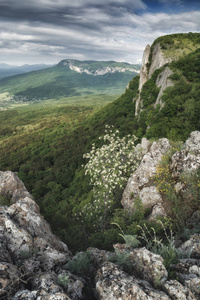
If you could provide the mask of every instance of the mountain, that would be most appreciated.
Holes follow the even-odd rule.
[[[124,73],[127,71],[133,72],[135,73],[139,73],[140,67],[140,65],[131,65],[127,63],[121,63],[113,61],[97,62],[99,61],[85,61],[81,62],[77,60],[64,60],[59,63],[59,65],[61,65],[68,66],[70,70],[72,70],[82,74],[82,73],[86,73],[86,74],[95,76],[115,73],[119,72],[120,73]]]
[[[104,140],[98,138],[104,135],[105,126],[114,126],[119,132],[121,139],[129,134],[136,134],[139,143],[143,138],[148,138],[151,142],[142,145],[149,149],[154,140],[167,138],[171,141],[172,151],[181,145],[187,139],[191,132],[200,131],[200,63],[200,34],[196,33],[170,35],[158,38],[152,45],[146,48],[140,75],[134,77],[129,83],[124,93],[117,99],[100,109],[91,109],[91,105],[85,106],[85,98],[75,97],[80,100],[79,105],[74,102],[67,104],[58,99],[54,103],[46,101],[6,110],[0,112],[1,125],[0,130],[0,169],[18,172],[18,176],[23,180],[26,186],[34,196],[43,214],[52,227],[54,231],[69,247],[73,251],[85,249],[90,246],[96,246],[110,250],[112,246],[118,239],[118,232],[111,227],[111,222],[119,223],[123,230],[131,234],[137,234],[137,225],[144,221],[144,216],[149,215],[149,208],[144,211],[141,206],[140,200],[136,201],[137,213],[133,215],[126,215],[121,203],[123,191],[125,187],[116,189],[112,211],[97,221],[90,216],[82,220],[82,212],[85,205],[93,205],[94,197],[88,176],[85,176],[85,170],[82,166],[86,164],[86,159],[82,156],[91,150],[95,143],[96,147],[103,147]],[[193,190],[194,186],[199,187],[199,173],[193,185],[184,186],[185,182],[190,182],[190,176],[181,178],[181,184],[176,185],[176,173],[171,182],[170,170],[167,166],[171,158],[171,152],[164,157],[164,165],[159,168],[162,176],[150,180],[146,187],[145,177],[140,176],[143,186],[138,189],[143,191],[142,195],[148,196],[148,192],[153,180],[155,184],[150,190],[155,190],[156,183],[162,187],[162,193],[168,186],[167,193],[162,198],[168,197],[167,203],[177,204],[176,209],[183,206],[177,200],[177,192],[182,185],[178,198],[182,197],[180,192],[186,187],[185,193],[191,192],[195,199],[199,199],[199,190]],[[83,70],[91,71],[88,66],[72,64],[71,68],[77,68],[82,74],[70,69],[70,61],[63,61],[53,69],[68,70],[69,73],[94,79],[112,74],[101,75],[95,76],[96,68],[93,75],[86,74]],[[146,163],[151,163],[157,152],[152,150],[143,161],[144,167]],[[179,229],[184,227],[184,217],[183,224],[179,224],[180,214],[172,217],[173,226],[181,225]],[[132,201],[134,197],[134,191],[130,191],[128,201]],[[174,168],[178,170],[181,165],[177,159]],[[191,152],[188,159],[193,166],[193,157]],[[103,166],[106,158],[112,155],[112,153],[101,159]],[[102,218],[105,225],[98,229],[101,224]],[[195,200],[194,206],[199,204],[199,200]],[[188,211],[184,206],[185,217]],[[47,71],[39,71],[40,74]],[[187,199],[193,199],[189,195]],[[109,195],[108,191],[103,193]],[[182,155],[182,151],[178,155]]]
[[[166,136],[171,139],[184,139],[192,130],[199,129],[200,125],[200,103],[199,99],[200,91],[200,68],[198,62],[200,58],[200,34],[196,33],[191,33],[187,34],[176,34],[161,37],[154,41],[151,47],[148,45],[144,51],[143,60],[140,76],[138,90],[138,94],[134,97],[135,105],[135,115],[141,131],[141,135],[145,135],[149,138]]]
[[[6,64],[0,64],[0,79],[10,76],[20,74],[29,72],[46,68],[50,67],[51,65],[40,64],[30,65],[26,64],[21,66],[14,66]]]
[[[16,100],[26,101],[37,100],[70,96],[79,96],[83,94],[120,94],[123,92],[131,78],[139,73],[140,65],[133,65],[126,63],[120,63],[112,61],[105,62],[89,61],[63,60],[55,66],[37,71],[5,78],[0,80],[0,94],[9,93],[9,96]]]

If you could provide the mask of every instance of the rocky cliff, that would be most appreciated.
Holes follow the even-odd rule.
[[[182,256],[172,268],[176,279],[171,280],[162,257],[149,251],[144,247],[136,249],[130,246],[118,244],[114,245],[115,252],[109,252],[90,247],[86,252],[78,253],[73,257],[67,246],[58,239],[52,232],[49,225],[40,214],[39,208],[15,173],[8,171],[0,173],[0,201],[5,204],[0,207],[0,299],[10,300],[25,299],[55,299],[59,300],[94,299],[110,300],[121,299],[142,299],[146,300],[167,299],[178,299],[183,300],[200,299],[200,234],[193,234],[188,241],[177,241],[177,246]],[[142,200],[143,205],[151,208],[150,218],[154,219],[161,214],[165,216],[168,212],[164,204],[164,200],[152,182],[151,178],[155,175],[157,167],[163,155],[172,147],[167,139],[162,139],[152,144],[144,138],[138,148],[142,146],[143,158],[141,164],[129,180],[123,195],[122,203],[127,210],[134,210],[134,200],[139,196]],[[175,152],[170,163],[171,172],[176,180],[176,192],[187,198],[189,195],[184,182],[180,180],[182,174],[186,172],[193,173],[200,169],[200,132],[193,132],[181,150]],[[188,226],[192,227],[200,221],[200,212],[197,208],[188,219]],[[117,263],[117,257],[129,258],[125,265]]]
[[[152,48],[148,45],[147,45],[144,51],[141,70],[140,72],[140,76],[138,92],[138,96],[136,100],[135,109],[135,113],[136,117],[139,113],[139,112],[143,107],[143,103],[141,95],[142,88],[147,81],[147,80],[151,78],[154,72],[172,61],[172,58],[168,57],[165,56],[161,48],[159,43],[158,43]],[[171,75],[172,75],[172,72],[167,66],[164,70],[159,76],[156,81],[156,83],[157,87],[161,88],[159,94],[155,103],[155,107],[158,104],[164,105],[161,101],[161,98],[165,89],[170,86],[173,85],[172,81],[167,78]]]
[[[108,66],[99,66],[92,66],[95,65],[95,62],[90,62],[88,65],[87,61],[83,62],[85,61],[81,62],[76,60],[72,60],[68,59],[70,60],[65,60],[61,62],[64,65],[62,66],[67,66],[71,70],[81,74],[84,73],[88,75],[97,76],[101,76],[107,74],[112,74],[117,72],[119,73],[123,73],[128,71],[134,73],[140,73],[140,71],[138,69],[134,68],[134,65],[124,64],[122,63],[123,67],[122,65],[121,67],[119,62],[117,67],[116,64],[118,63],[112,62],[108,62]]]
[[[200,170],[200,132],[196,131],[191,133],[190,137],[182,147],[180,151],[176,151],[170,159],[170,163],[167,165],[160,165],[161,158],[173,148],[170,144],[168,139],[164,138],[155,141],[151,144],[145,137],[137,147],[142,148],[143,156],[140,166],[138,168],[129,179],[127,185],[124,190],[121,202],[125,209],[129,211],[134,210],[135,201],[138,197],[141,199],[143,207],[149,208],[151,213],[149,216],[150,219],[155,219],[158,215],[166,216],[169,212],[170,203],[166,204],[166,200],[164,188],[159,190],[158,187],[158,182],[151,179],[158,174],[162,174],[159,172],[165,172],[166,176],[167,176],[171,186],[170,187],[177,195],[177,200],[180,196],[183,205],[185,198],[185,201],[191,197],[192,191],[189,192],[188,187],[184,178]],[[167,178],[161,176],[161,177],[161,183]],[[197,202],[197,209],[200,203]],[[193,180],[191,176],[189,180]],[[170,173],[167,173],[169,169]]]

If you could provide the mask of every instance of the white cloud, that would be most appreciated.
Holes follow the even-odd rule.
[[[25,13],[21,19],[3,17],[0,26],[0,54],[1,52],[0,62],[14,61],[14,59],[28,63],[32,62],[55,63],[65,58],[108,60],[115,60],[133,62],[141,62],[143,51],[146,45],[151,43],[158,37],[164,34],[193,31],[200,32],[200,11],[193,11],[185,13],[177,13],[169,14],[164,12],[156,13],[149,13],[145,11],[146,5],[140,0],[136,1],[130,0],[99,0],[95,1],[89,0],[59,0],[55,1],[51,0],[33,0],[31,4],[39,10],[39,2],[42,9],[48,7],[49,13],[43,14],[34,20]],[[24,9],[30,5],[29,1],[15,0],[8,0],[4,3],[12,4],[12,8],[17,6]],[[78,8],[72,11],[66,9],[57,15],[57,10],[53,10],[52,7],[60,8],[64,5]],[[135,7],[143,9],[143,14],[136,14],[133,12]],[[112,11],[107,12],[107,5],[112,4]],[[116,8],[116,4],[124,7]],[[159,0],[164,3],[166,0]],[[87,7],[91,3],[95,4]],[[15,17],[15,11],[12,11]]]

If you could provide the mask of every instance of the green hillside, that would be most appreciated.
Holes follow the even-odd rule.
[[[160,44],[165,56],[169,57],[173,60],[176,60],[194,51],[199,48],[200,48],[200,37],[199,33],[193,33],[191,32],[187,34],[173,34],[165,36],[160,37],[154,41],[151,48],[153,52],[155,44],[159,43]]]
[[[144,85],[141,92],[141,96],[144,105],[138,119],[138,125],[140,129],[139,135],[141,136],[145,134],[147,138],[163,137],[164,136],[174,140],[185,140],[192,131],[200,128],[200,80],[200,34],[180,34],[170,35],[158,38],[153,44],[151,48],[151,54],[157,42],[159,43],[165,54],[172,50],[173,54],[172,57],[173,61],[167,64],[161,68],[155,71],[151,78]],[[161,110],[159,103],[155,108],[155,100],[160,90],[156,85],[156,81],[166,66],[168,66],[173,73],[170,77],[174,85],[165,89],[162,98],[164,106]],[[176,50],[177,45],[181,46]]]
[[[18,75],[4,78],[0,80],[0,100],[2,94],[6,92],[10,94],[14,101],[31,101],[72,96],[77,96],[91,94],[113,94],[118,95],[123,93],[128,83],[132,77],[137,75],[137,73],[129,70],[133,69],[137,71],[141,67],[138,65],[130,65],[126,63],[87,61],[83,62],[72,60],[64,60],[55,66],[37,71],[30,72],[25,74]],[[104,72],[103,75],[93,75],[98,69],[100,73],[107,67],[112,69],[116,68],[120,69],[115,72]],[[74,67],[83,69],[82,73],[78,72],[80,69],[73,70]],[[86,73],[92,71],[92,75]],[[70,70],[69,65],[72,66]]]
[[[159,90],[156,85],[156,80],[165,66],[155,72],[151,78],[144,84],[141,94],[144,105],[138,116],[135,116],[135,101],[138,95],[139,76],[134,77],[129,84],[129,88],[117,99],[102,96],[84,96],[51,100],[24,106],[16,106],[11,109],[0,112],[0,169],[5,170],[9,169],[18,173],[28,189],[32,193],[40,207],[43,214],[54,230],[69,247],[73,251],[84,249],[91,245],[106,249],[111,249],[113,244],[119,240],[118,230],[109,224],[113,221],[118,223],[129,233],[135,233],[137,225],[143,215],[142,210],[136,215],[128,217],[121,208],[120,200],[123,189],[117,191],[113,212],[107,216],[105,229],[95,229],[95,221],[78,219],[75,217],[82,209],[85,204],[91,203],[94,199],[91,191],[92,187],[82,165],[86,163],[83,154],[89,152],[94,142],[100,147],[104,141],[97,139],[104,133],[105,125],[112,125],[119,130],[121,138],[128,134],[134,134],[140,139],[145,136],[153,140],[162,137],[167,137],[175,141],[180,140],[185,141],[191,131],[200,129],[200,55],[199,42],[200,34],[188,34],[162,37],[155,41],[152,47],[158,42],[170,49],[171,40],[175,40],[181,44],[184,40],[189,39],[193,40],[193,46],[189,52],[167,65],[174,72],[171,76],[174,85],[167,88],[162,96],[163,108],[154,105]],[[51,68],[49,75],[44,76],[44,80],[53,78],[54,70],[65,67],[57,65],[55,68]],[[30,76],[36,76],[35,81],[38,75],[45,71],[31,73]],[[17,89],[17,83],[9,89]],[[76,76],[83,75],[76,72]],[[79,98],[79,103],[75,101]]]

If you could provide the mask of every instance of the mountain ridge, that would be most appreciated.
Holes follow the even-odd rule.
[[[32,101],[39,100],[72,96],[77,96],[91,94],[122,94],[131,78],[137,75],[140,68],[140,65],[132,65],[125,63],[111,62],[89,61],[67,60],[63,60],[57,64],[57,65],[37,71],[33,71],[29,73],[4,78],[0,80],[0,95],[6,92],[10,94],[14,101]]]
[[[121,63],[114,61],[104,61],[100,62],[92,60],[81,61],[77,60],[67,59],[66,60],[62,60],[59,64],[60,65],[68,66],[70,69],[79,73],[85,73],[89,75],[97,76],[100,75],[104,75],[108,73],[114,73],[116,72],[123,73],[127,71],[137,73],[139,73],[139,65],[131,64],[123,62]]]

